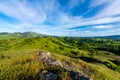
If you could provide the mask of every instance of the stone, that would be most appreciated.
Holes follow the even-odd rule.
[[[79,73],[78,73],[74,71],[70,71],[70,77],[74,80],[78,80],[79,76]]]
[[[74,71],[70,71],[70,76],[72,79],[73,80],[92,80],[92,79],[86,76]]]
[[[51,55],[51,53],[50,52],[45,53],[48,54],[46,55],[50,57]]]
[[[43,71],[42,72],[42,78],[46,80],[56,80],[57,77],[56,74],[53,73],[45,70]]]
[[[64,62],[66,61],[62,62],[64,68],[68,70],[74,70],[76,68],[69,62]]]
[[[58,66],[63,67],[63,63],[62,65],[61,61],[50,58],[48,59],[44,62],[46,65],[54,65]]]
[[[50,56],[50,52],[46,52],[48,53],[41,51],[40,50],[38,54],[39,56],[39,60],[44,60],[49,58]]]
[[[63,67],[63,64],[58,60],[56,60],[50,63],[50,64],[58,66]]]
[[[72,80],[93,80],[88,77],[86,77],[88,76],[82,73],[77,72],[73,71],[75,70],[75,67],[69,62],[61,62],[60,60],[54,59],[50,57],[51,53],[49,52],[47,52],[39,51],[38,56],[39,54],[39,60],[43,62],[45,66],[46,65],[49,66],[53,65],[58,66],[63,68],[69,73]],[[56,80],[57,78],[56,74],[55,74],[52,72],[44,70],[43,72],[42,70],[42,76],[44,80]]]

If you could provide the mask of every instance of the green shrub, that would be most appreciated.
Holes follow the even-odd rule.
[[[104,63],[107,67],[113,70],[116,70],[117,69],[117,65],[108,60],[107,59]]]

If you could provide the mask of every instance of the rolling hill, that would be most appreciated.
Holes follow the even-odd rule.
[[[3,32],[1,33],[0,34],[0,39],[7,39],[20,38],[33,37],[39,37],[46,36],[44,34],[40,34],[33,32],[22,32],[24,33],[19,32],[11,33]]]
[[[40,34],[29,32],[25,32],[27,33],[1,33],[0,36],[4,36],[5,37],[0,37],[0,80],[28,80],[44,80],[44,77],[48,79],[48,77],[45,77],[46,72],[48,75],[52,74],[55,79],[53,80],[62,80],[63,78],[66,80],[82,80],[84,77],[84,80],[92,80],[90,79],[97,80],[119,80],[120,78],[120,41],[118,40],[107,39],[97,38],[89,38],[69,37],[59,37],[45,36]]]
[[[22,32],[24,33],[18,32],[11,33],[5,32],[1,32],[0,35],[0,39],[5,39],[18,38],[22,38],[26,37],[24,38],[29,37],[38,37],[47,36],[47,35],[33,32]],[[98,38],[112,39],[120,39],[120,35],[111,35],[109,36],[102,36],[90,37],[87,38]],[[84,37],[86,38],[88,37]]]

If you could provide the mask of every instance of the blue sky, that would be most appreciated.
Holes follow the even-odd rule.
[[[0,0],[0,32],[23,32],[30,31],[45,34],[51,35],[68,36],[97,36],[116,35],[120,35],[120,0]]]

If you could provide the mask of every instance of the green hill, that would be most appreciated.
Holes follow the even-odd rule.
[[[105,39],[95,38],[89,38],[69,37],[55,37],[39,35],[35,33],[28,32],[26,33],[14,33],[8,34],[10,33],[4,33],[0,34],[1,35],[5,37],[1,37],[0,42],[0,80],[43,80],[43,78],[41,75],[45,74],[40,72],[43,71],[48,71],[54,73],[53,75],[55,75],[57,79],[58,80],[69,80],[75,80],[75,75],[76,76],[78,76],[78,71],[82,77],[83,74],[86,79],[85,75],[86,76],[93,79],[94,80],[120,80],[120,52],[120,41],[118,40]],[[39,55],[38,53],[42,52],[41,51],[46,53],[48,52],[52,53],[50,57],[44,56],[44,58]],[[8,38],[7,40],[7,36],[9,36]],[[60,66],[63,65],[63,67]],[[14,35],[15,37],[12,36]]]
[[[11,39],[20,38],[33,37],[39,37],[46,36],[44,34],[40,34],[33,32],[26,32],[22,33],[18,32],[12,33],[3,32],[1,33],[0,34],[0,39]]]

